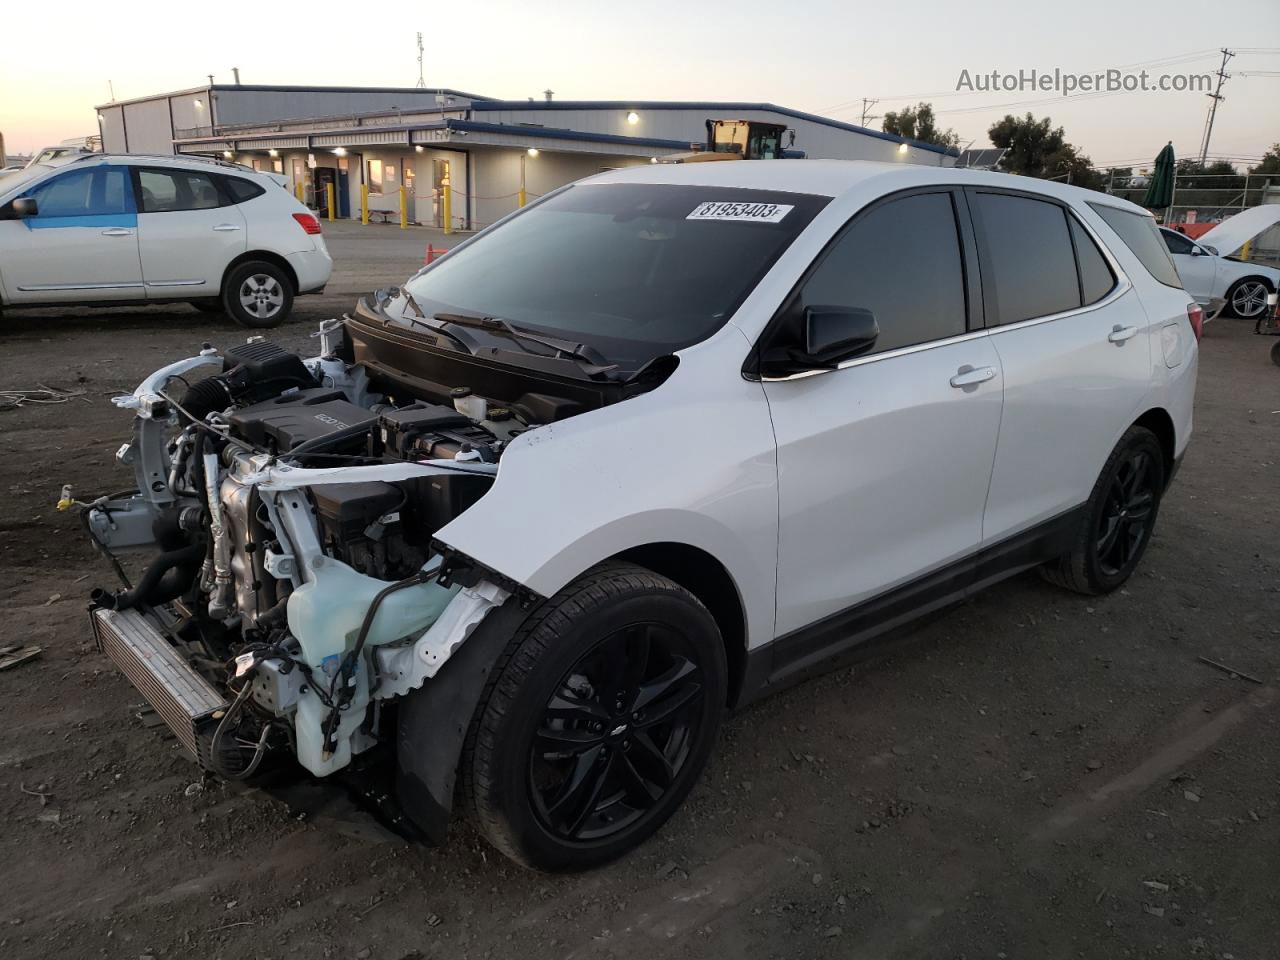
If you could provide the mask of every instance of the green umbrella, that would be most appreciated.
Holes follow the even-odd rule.
[[[1142,205],[1152,210],[1168,208],[1171,204],[1173,199],[1175,168],[1175,157],[1171,140],[1160,152],[1156,158],[1153,170]]]

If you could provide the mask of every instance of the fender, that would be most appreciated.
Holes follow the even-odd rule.
[[[512,636],[532,611],[513,597],[497,609],[492,610],[439,671],[400,702],[396,738],[397,761],[396,790],[402,805],[427,842],[437,846],[445,840],[451,818],[459,762],[470,724],[493,670]]]

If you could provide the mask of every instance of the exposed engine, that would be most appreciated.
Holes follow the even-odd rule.
[[[86,529],[124,581],[121,590],[94,592],[94,629],[100,645],[144,693],[201,763],[231,778],[250,775],[272,746],[289,747],[315,775],[331,774],[384,737],[381,702],[419,686],[436,671],[482,618],[517,588],[434,542],[435,532],[480,500],[492,484],[503,449],[518,435],[539,426],[532,413],[547,403],[540,396],[522,405],[476,395],[464,384],[414,390],[351,362],[351,345],[342,326],[332,321],[321,327],[321,355],[307,360],[259,338],[220,353],[210,349],[158,371],[117,405],[136,411],[134,437],[116,456],[135,470],[138,492],[82,504]],[[116,554],[133,546],[159,550],[135,584],[130,583]]]

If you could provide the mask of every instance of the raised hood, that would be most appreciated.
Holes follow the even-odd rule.
[[[1240,250],[1246,243],[1280,222],[1280,204],[1264,204],[1259,206],[1247,209],[1225,220],[1200,236],[1198,240],[1202,244],[1213,246],[1221,256],[1229,256]]]

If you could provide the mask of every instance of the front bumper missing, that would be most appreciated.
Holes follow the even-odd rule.
[[[100,608],[91,611],[90,618],[97,648],[108,656],[162,718],[181,744],[203,768],[212,769],[209,749],[213,730],[228,704],[215,688],[190,666],[159,631],[137,610],[116,611]]]

